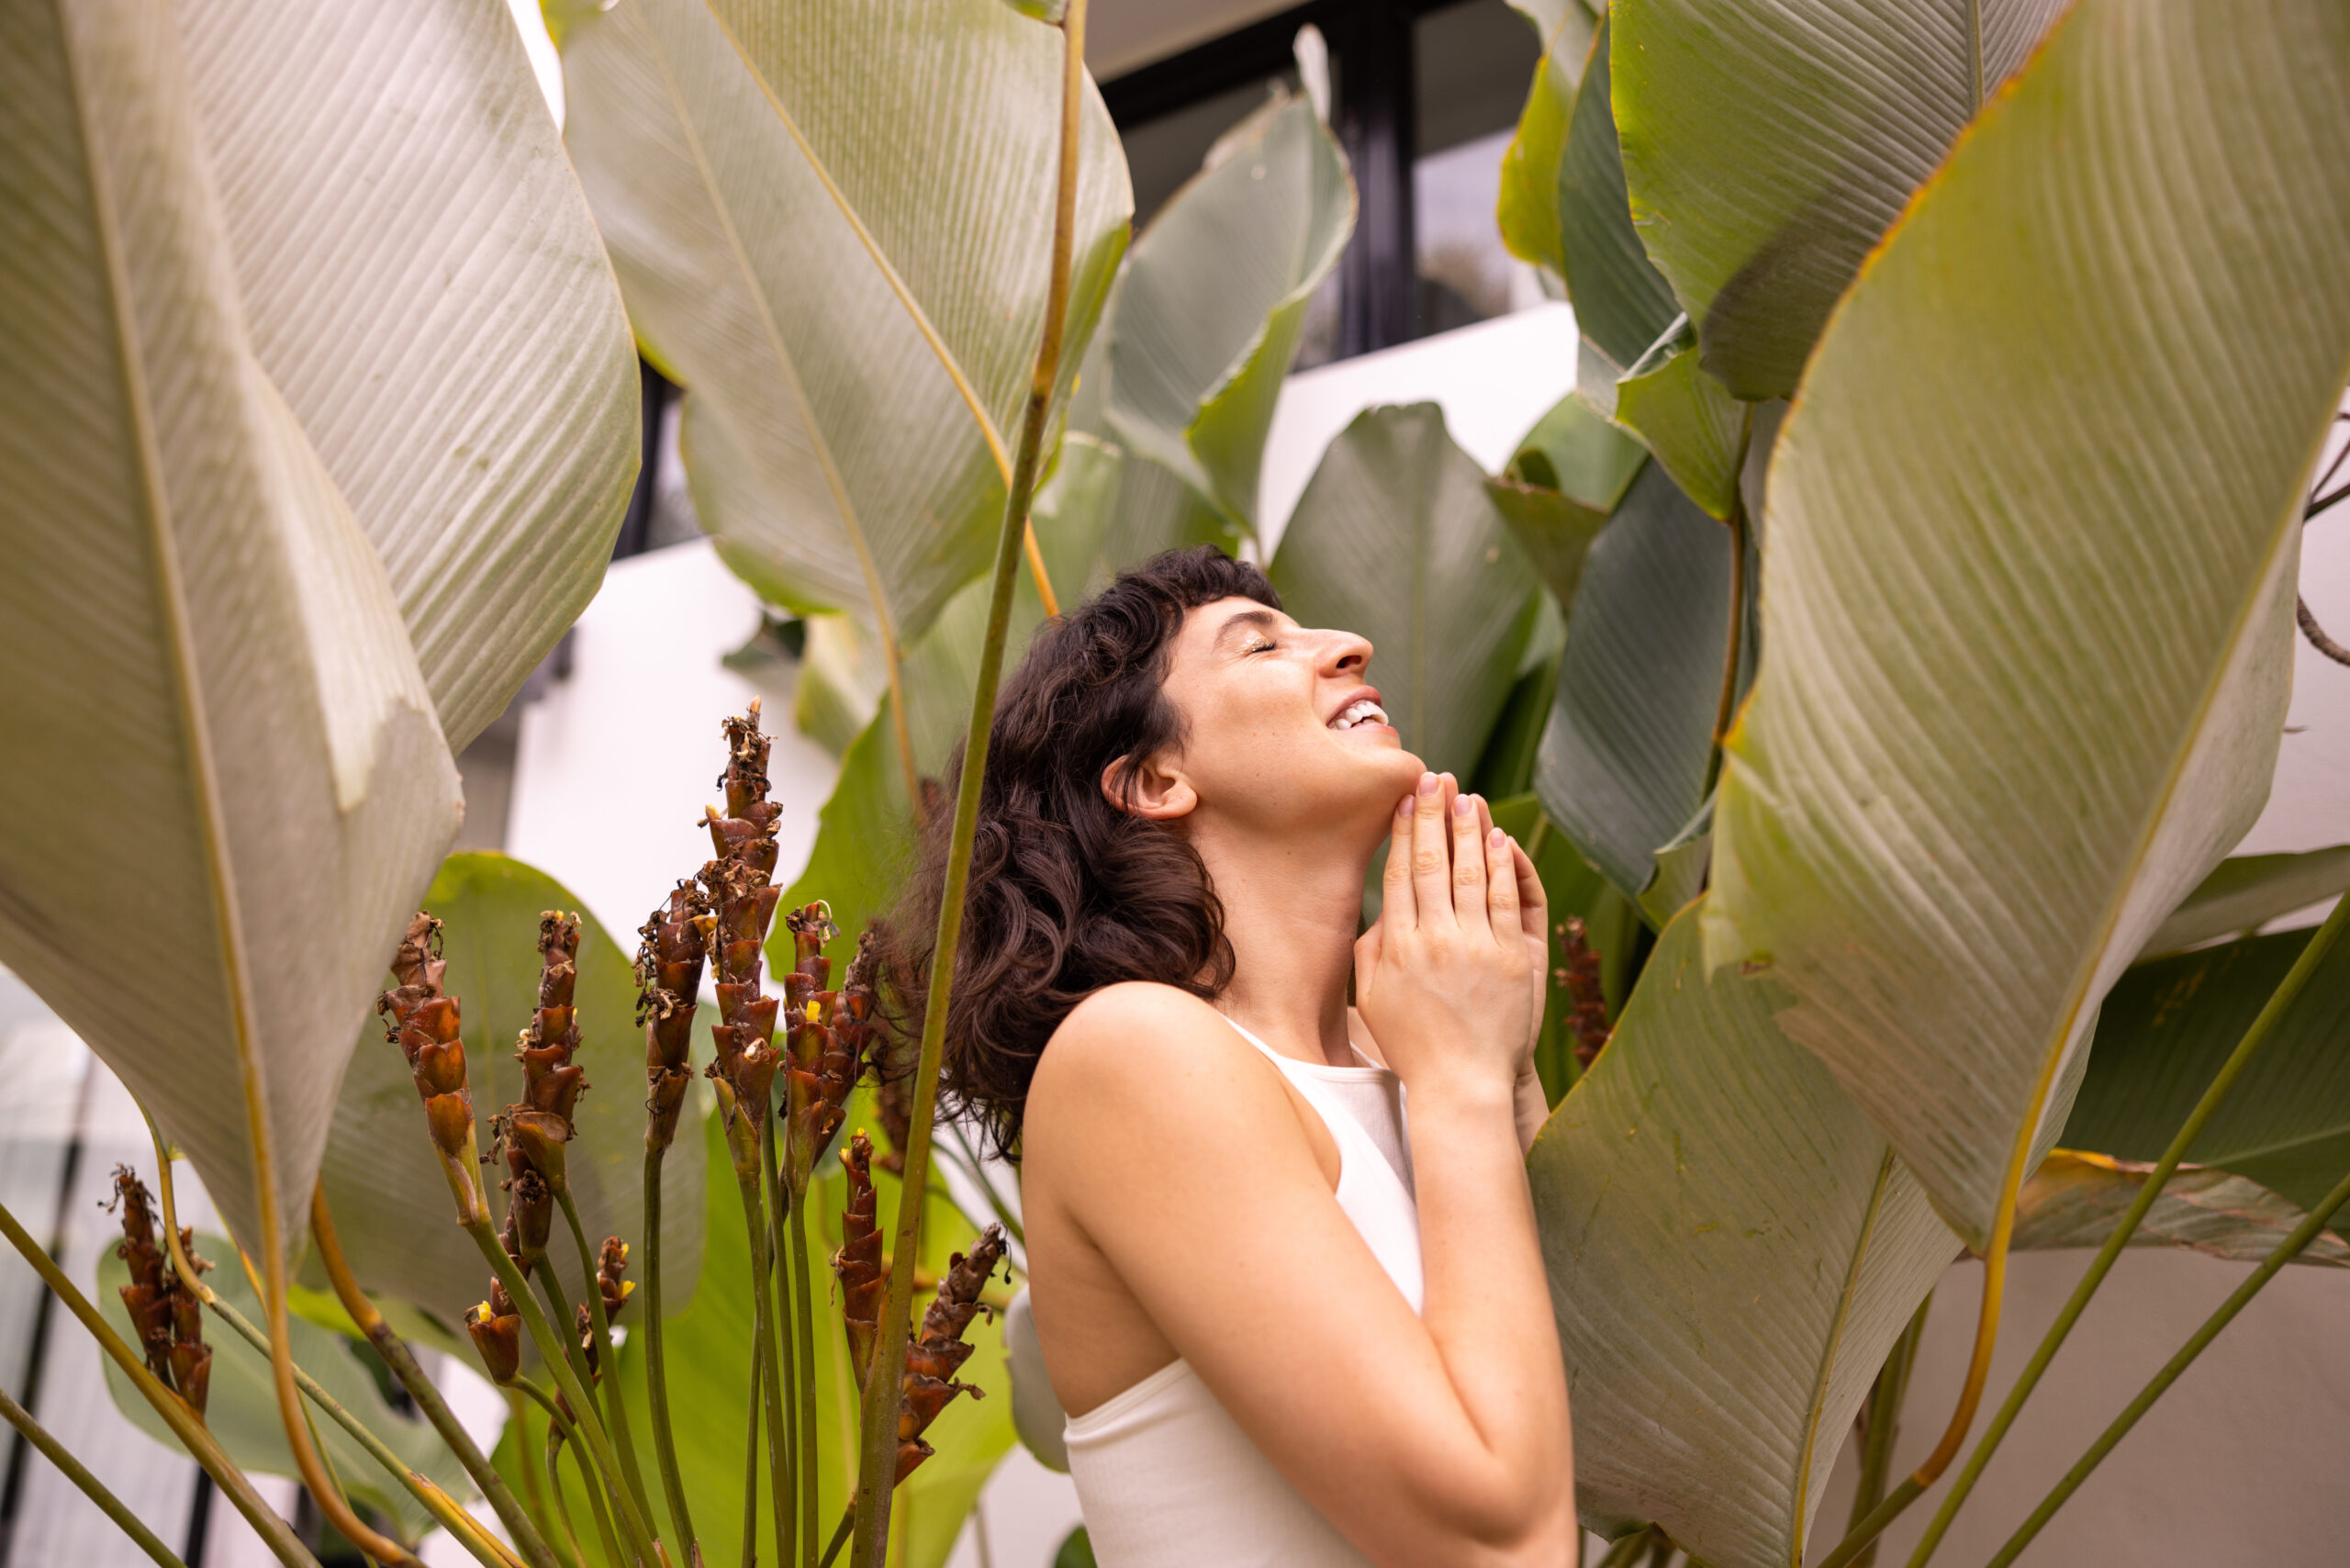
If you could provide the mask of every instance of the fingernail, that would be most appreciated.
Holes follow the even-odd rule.
[[[1488,836],[1489,846],[1497,851],[1505,848],[1507,842],[1507,835],[1497,827],[1490,831]]]
[[[1418,792],[1422,797],[1435,794],[1441,785],[1438,778],[1434,772],[1424,772],[1418,785]]]
[[[1469,796],[1457,796],[1453,802],[1453,812],[1456,816],[1465,818],[1473,813],[1473,801]]]

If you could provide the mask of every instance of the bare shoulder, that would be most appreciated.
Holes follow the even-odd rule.
[[[1030,1090],[1029,1115],[1048,1114],[1061,1103],[1083,1106],[1089,1117],[1130,1107],[1138,1111],[1233,1079],[1233,1065],[1256,1055],[1221,1014],[1202,999],[1171,985],[1132,980],[1106,987],[1084,999],[1056,1029],[1040,1059]]]

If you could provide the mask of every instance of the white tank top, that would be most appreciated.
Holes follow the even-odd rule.
[[[1367,1568],[1365,1560],[1265,1458],[1183,1360],[1179,1359],[1066,1425],[1068,1457],[1096,1562],[1105,1568]],[[1423,1301],[1422,1257],[1400,1082],[1393,1072],[1376,1066],[1334,1067],[1288,1059],[1236,1023],[1236,1030],[1272,1062],[1321,1116],[1337,1145],[1341,1163],[1335,1199],[1416,1314]]]

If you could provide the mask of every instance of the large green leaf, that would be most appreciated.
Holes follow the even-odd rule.
[[[911,642],[982,565],[1003,509],[1007,451],[1024,404],[1042,323],[1052,219],[1061,47],[1059,32],[992,0],[840,6],[769,0],[624,0],[565,29],[566,141],[614,261],[634,327],[648,353],[686,387],[680,441],[697,510],[727,562],[767,598],[801,612],[848,610],[884,636]],[[1121,252],[1131,202],[1123,158],[1099,95],[1086,91],[1064,388],[1073,377]]]
[[[666,1376],[679,1463],[702,1554],[712,1567],[737,1562],[744,1510],[744,1454],[754,1318],[743,1209],[717,1119],[710,1116],[701,1134],[713,1176],[703,1205],[709,1248],[700,1287],[685,1311],[671,1316],[665,1340]],[[986,1397],[956,1399],[923,1436],[937,1450],[897,1493],[896,1512],[906,1520],[907,1547],[891,1560],[904,1568],[936,1568],[945,1562],[984,1481],[1015,1439],[1001,1329],[982,1316],[965,1336],[977,1349],[958,1376],[983,1388]],[[828,1529],[847,1502],[854,1473],[859,1412],[829,1259],[840,1244],[845,1186],[836,1163],[827,1160],[807,1193],[809,1249],[816,1274],[811,1282],[820,1508]],[[950,1253],[968,1248],[975,1231],[933,1182],[922,1227],[922,1269],[932,1277],[943,1273]],[[634,1431],[650,1432],[651,1416],[644,1398],[643,1335],[631,1334],[614,1359]],[[493,1459],[520,1495],[529,1495],[520,1474],[521,1430],[510,1424]],[[883,1234],[890,1235],[899,1192],[897,1181],[876,1169],[877,1204]],[[589,1517],[572,1459],[565,1457],[561,1469],[572,1515],[586,1532]],[[528,1461],[542,1477],[545,1420],[532,1411]],[[848,1127],[877,1126],[866,1092],[851,1103]],[[759,1522],[760,1559],[765,1561],[771,1538],[763,1467]],[[593,1562],[603,1562],[591,1538],[582,1542]],[[666,1519],[666,1502],[656,1495],[654,1507]]]
[[[1695,348],[1670,340],[1618,379],[1614,418],[1638,436],[1691,499],[1711,516],[1728,522],[1737,506],[1751,405],[1734,399],[1718,381],[1700,368]]]
[[[2147,940],[2142,958],[2182,950],[2219,936],[2244,934],[2267,922],[2337,896],[2350,886],[2350,846],[2338,846],[2302,853],[2235,857],[2222,861],[2163,922]]]
[[[1550,4],[1524,4],[1517,6],[1539,36],[1544,50],[1512,141],[1504,155],[1497,204],[1497,224],[1504,245],[1512,253],[1563,277],[1558,204],[1559,170],[1577,88],[1590,47],[1595,18],[1580,0],[1557,0]]]
[[[1705,367],[1750,399],[1792,392],[1812,344],[1862,261],[1981,106],[2019,66],[2067,0],[1782,0],[1762,6],[1733,0],[1623,0],[1613,7],[1614,110],[1633,214],[1649,251],[1697,326]],[[2149,122],[2141,136],[2164,134]]]
[[[1572,1390],[1577,1499],[1586,1526],[1608,1533],[1656,1520],[1695,1558],[1718,1568],[1785,1568],[1803,1562],[1808,1523],[1859,1405],[1891,1345],[1959,1247],[1907,1170],[1819,1063],[1774,1027],[1775,981],[1729,968],[1706,976],[1695,912],[1668,925],[1606,1049],[1551,1116],[1528,1156],[1536,1209]]]
[[[1655,876],[1657,852],[1675,840],[1705,798],[1713,725],[1718,706],[1732,563],[1730,533],[1693,505],[1659,465],[1644,466],[1590,552],[1569,623],[1555,705],[1537,764],[1536,786],[1551,818],[1621,890],[1637,897]]]
[[[1590,546],[1647,458],[1641,445],[1572,391],[1544,415],[1522,440],[1502,474],[1488,481],[1488,490],[1529,559],[1562,608],[1572,608]]]
[[[257,363],[184,38],[169,7],[123,3],[8,9],[0,24],[0,200],[12,239],[0,248],[0,350],[12,372],[0,401],[0,487],[7,493],[12,566],[0,584],[0,957],[119,1075],[194,1162],[233,1234],[258,1255],[264,1239],[245,1092],[252,1074],[271,1147],[282,1233],[298,1236],[350,1042],[404,920],[456,825],[461,807],[451,755],[383,566],[288,405]]]
[[[1972,1244],[1986,1243],[2009,1163],[2052,1142],[2100,997],[2168,913],[2245,831],[2266,801],[2287,704],[2301,487],[2350,365],[2350,309],[2335,259],[2349,249],[2350,64],[2350,14],[2322,0],[2214,8],[2183,0],[2082,0],[1967,137],[1839,308],[1778,439],[1765,525],[1763,670],[1736,730],[1717,816],[1708,960],[1772,962],[1796,1003],[1781,1023],[1831,1066]]]
[[[453,749],[488,724],[597,590],[637,471],[640,436],[637,361],[610,264],[507,8],[492,0],[426,0],[387,6],[359,0],[249,0],[180,8],[190,81],[255,358],[283,395],[384,563]]]
[[[2129,969],[2104,1002],[2088,1068],[2062,1140],[2065,1147],[2141,1162],[2157,1159],[2311,936],[2307,930],[2256,937],[2139,965]],[[2350,953],[2338,944],[2325,957],[2186,1157],[2255,1181],[2306,1210],[2350,1170]],[[2350,1219],[2337,1215],[2333,1228],[2350,1237]]]
[[[1633,222],[1611,100],[1610,24],[1603,20],[1594,38],[1559,166],[1557,205],[1566,279],[1581,335],[1620,371],[1634,364],[1683,312],[1669,284],[1651,263]]]
[[[346,1254],[364,1289],[421,1307],[453,1333],[487,1290],[488,1272],[478,1250],[454,1223],[451,1199],[426,1131],[423,1110],[402,1054],[373,1023],[363,1031],[335,1114],[322,1178]],[[488,1118],[521,1094],[514,1043],[535,1006],[542,959],[536,945],[542,911],[580,909],[570,890],[534,868],[499,854],[453,855],[435,879],[421,906],[445,922],[446,991],[461,1002],[470,1093],[484,1154],[489,1153]],[[590,1085],[578,1103],[565,1166],[590,1245],[619,1234],[641,1268],[644,1122],[643,1031],[635,1022],[636,991],[630,957],[591,916],[583,915],[576,996],[582,1043],[575,1058]],[[680,1136],[664,1160],[664,1299],[682,1303],[692,1290],[699,1265],[703,1154],[697,1140]],[[573,1303],[585,1300],[576,1251],[559,1218],[549,1251]],[[500,1159],[484,1170],[493,1213],[503,1216]]]
[[[288,1331],[292,1358],[331,1396],[414,1470],[459,1500],[474,1492],[466,1472],[426,1418],[412,1408],[394,1409],[366,1362],[375,1353],[350,1338],[296,1317]],[[286,1440],[267,1354],[254,1349],[215,1315],[206,1314],[203,1337],[213,1351],[205,1422],[232,1461],[245,1470],[289,1477],[299,1474]],[[355,1499],[397,1520],[397,1534],[413,1542],[434,1526],[422,1506],[333,1419],[306,1401],[316,1432],[335,1473]],[[265,1322],[263,1308],[237,1263],[234,1247],[227,1238],[198,1234],[195,1251],[216,1265],[205,1279],[221,1299],[256,1327]],[[115,1407],[136,1428],[176,1451],[180,1439],[110,1358],[101,1358]],[[99,1258],[93,1298],[117,1332],[134,1344],[138,1338],[118,1293],[129,1281],[129,1265],[110,1249]]]
[[[1508,694],[1532,623],[1537,587],[1530,569],[1485,490],[1484,474],[1451,440],[1436,404],[1373,408],[1358,416],[1329,446],[1289,521],[1269,574],[1289,613],[1305,625],[1346,628],[1370,638],[1375,649],[1370,673],[1404,742],[1434,770],[1469,774]]]
[[[1352,230],[1356,197],[1343,152],[1308,99],[1280,95],[1217,142],[1203,170],[1172,196],[1135,244],[1118,287],[1107,356],[1106,419],[1110,431],[1131,452],[1159,462],[1252,529],[1262,450],[1280,386],[1296,349],[1309,298],[1336,264]]]
[[[2255,1262],[2264,1259],[2307,1217],[2307,1211],[2248,1179],[2214,1167],[2177,1168],[2132,1235],[2128,1246],[2180,1248],[2233,1261]],[[2021,1250],[2098,1248],[2109,1238],[2117,1222],[2136,1198],[2152,1167],[2146,1162],[2118,1161],[2106,1156],[2059,1149],[2053,1152],[2022,1188],[2011,1246]],[[2350,1268],[2350,1244],[2335,1234],[2321,1230],[2292,1262]]]

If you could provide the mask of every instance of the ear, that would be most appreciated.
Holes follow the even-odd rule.
[[[1153,756],[1123,775],[1122,763],[1113,762],[1104,769],[1100,782],[1103,794],[1116,809],[1146,820],[1165,822],[1177,820],[1192,812],[1199,802],[1196,791],[1180,767],[1169,766],[1163,757]]]

